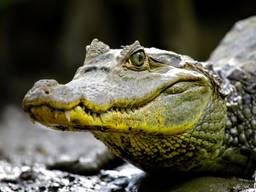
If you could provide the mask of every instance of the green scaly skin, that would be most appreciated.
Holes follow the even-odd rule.
[[[23,101],[24,110],[29,113],[32,119],[40,123],[55,129],[73,131],[91,131],[100,140],[108,146],[113,153],[125,159],[142,169],[149,172],[160,171],[167,171],[173,173],[205,173],[210,174],[250,176],[255,169],[254,148],[256,141],[255,123],[256,103],[254,91],[256,86],[247,90],[248,84],[254,80],[253,73],[245,68],[239,68],[240,72],[245,73],[248,77],[244,82],[238,77],[237,68],[229,65],[218,57],[218,48],[214,53],[208,63],[200,63],[186,56],[163,50],[152,48],[143,48],[137,40],[134,44],[118,49],[111,49],[105,44],[95,39],[87,49],[84,65],[79,68],[72,81],[64,85],[58,83],[54,80],[41,80],[35,83],[34,87],[27,93]],[[220,46],[222,50],[229,46],[225,44]],[[217,69],[209,63],[217,63]],[[248,61],[248,57],[244,57],[244,61]],[[249,43],[256,45],[256,41]],[[232,58],[237,56],[230,54]],[[224,54],[223,58],[227,58]]]

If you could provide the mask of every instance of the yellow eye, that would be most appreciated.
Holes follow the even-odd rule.
[[[132,54],[129,59],[130,59],[131,63],[134,65],[139,67],[143,65],[145,61],[146,56],[145,55],[144,51],[140,50],[141,51],[138,51]]]

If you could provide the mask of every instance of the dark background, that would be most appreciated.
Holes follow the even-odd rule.
[[[190,55],[198,60],[206,60],[211,52],[235,22],[256,14],[256,0],[160,0],[156,1],[144,0],[0,0],[0,85],[1,89],[0,96],[0,112],[8,104],[12,103],[21,105],[23,96],[36,80],[44,78],[54,78],[63,83],[71,79],[77,67],[82,64],[85,54],[85,47],[92,39],[96,37],[108,44],[113,48],[118,48],[122,45],[130,44],[138,39],[144,47],[156,47]]]

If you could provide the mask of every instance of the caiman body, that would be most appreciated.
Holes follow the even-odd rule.
[[[58,83],[54,80],[39,80],[25,97],[23,103],[24,110],[37,122],[56,129],[71,131],[91,131],[95,136],[109,147],[112,152],[146,171],[165,171],[179,173],[209,173],[223,175],[236,175],[247,176],[252,174],[255,168],[256,122],[255,78],[256,70],[256,40],[237,35],[235,33],[256,34],[256,18],[251,18],[249,27],[246,21],[239,23],[231,33],[227,35],[220,47],[216,50],[208,62],[198,62],[189,57],[172,52],[153,48],[143,48],[138,41],[121,49],[111,49],[105,44],[95,39],[86,49],[86,56],[84,64],[77,71],[72,81],[64,85]],[[231,38],[236,37],[236,42]]]

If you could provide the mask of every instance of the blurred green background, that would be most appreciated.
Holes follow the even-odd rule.
[[[211,52],[235,22],[256,14],[256,0],[250,0],[160,0],[156,1],[146,0],[0,0],[0,85],[1,89],[0,100],[1,110],[7,104],[13,103],[21,106],[23,96],[36,80],[54,78],[63,83],[69,81],[78,67],[83,63],[85,52],[85,47],[92,39],[96,37],[108,44],[113,48],[118,48],[122,45],[130,44],[138,39],[144,47],[156,47],[190,55],[198,60],[206,60]]]

